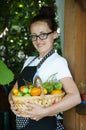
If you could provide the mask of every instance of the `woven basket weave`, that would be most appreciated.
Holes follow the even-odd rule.
[[[13,95],[12,97],[15,104],[17,108],[22,108],[23,107],[27,109],[28,110],[32,108],[27,108],[25,105],[26,102],[37,104],[42,106],[43,107],[47,107],[52,105],[61,101],[65,93],[64,91],[62,94],[52,94],[54,95],[49,94],[45,95],[43,89],[42,85],[42,81],[41,81],[40,77],[37,76],[34,81],[34,85],[38,84],[37,83],[37,80],[40,84],[40,85],[42,92],[40,96],[17,96]]]

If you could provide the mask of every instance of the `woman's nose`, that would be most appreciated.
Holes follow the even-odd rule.
[[[39,38],[41,37],[37,37],[37,42],[40,43],[38,42],[43,41]]]

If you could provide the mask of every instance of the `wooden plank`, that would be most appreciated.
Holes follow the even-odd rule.
[[[64,55],[66,58],[68,62],[69,66],[70,69],[74,79],[75,79],[75,59],[76,61],[75,56],[76,51],[75,53],[76,38],[76,25],[75,27],[76,21],[76,12],[75,14],[76,10],[76,6],[74,0],[65,0],[65,4],[64,19]],[[66,130],[75,130],[75,108],[74,108],[70,110],[69,110],[65,112],[64,111],[63,121],[65,129]]]
[[[86,82],[86,68],[85,70],[86,64],[86,11],[82,10],[81,10],[80,6],[77,5],[76,9],[77,11],[76,24],[77,22],[76,31],[76,49],[75,47],[76,51],[76,68],[75,72],[76,82],[78,83],[82,82],[80,81]]]
[[[64,129],[67,130],[76,130],[75,127],[76,123],[75,125],[75,118],[76,120],[75,115],[75,108],[69,110],[65,112],[64,111],[63,119]]]
[[[76,15],[75,11],[76,13],[76,8],[75,4],[73,0],[65,0],[65,9],[64,13],[65,11],[64,15],[65,13],[64,20],[64,55],[68,61],[69,65],[70,68],[74,78],[75,75],[75,50],[76,36],[76,26],[75,25],[76,21],[75,20]]]
[[[80,117],[78,113],[76,113],[76,130],[80,130]]]
[[[86,115],[80,115],[80,130],[86,130]]]
[[[70,70],[77,85],[82,81],[86,83],[86,51],[86,11],[85,11],[81,8],[79,3],[74,0],[65,0],[65,4],[64,19],[64,52],[63,54],[65,58],[66,56],[67,62],[68,60]],[[79,127],[77,123],[76,122],[78,118],[77,117],[76,113],[75,108],[72,109],[65,112],[64,113],[64,117],[63,121],[65,128],[65,130],[79,130]],[[84,5],[86,5],[86,1],[83,1]],[[69,118],[70,116],[70,120]]]

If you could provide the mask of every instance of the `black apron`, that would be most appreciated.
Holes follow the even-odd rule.
[[[27,81],[33,83],[33,78],[36,72],[37,68],[36,66],[26,66],[20,74],[18,80],[18,87],[23,86],[21,85],[25,85],[25,81]]]
[[[31,119],[29,119],[29,123],[24,127],[20,129],[17,130],[55,130],[56,128],[56,117],[54,116],[51,117],[46,117],[38,121],[35,121]],[[36,73],[36,66],[29,66],[25,67],[23,71],[21,73],[18,79],[18,84],[19,88],[20,86],[25,84],[24,80],[31,82],[33,82],[33,78],[35,73]]]
[[[25,119],[24,121],[24,118],[22,119],[19,118],[19,125],[23,127],[21,129],[21,127],[18,129],[15,130],[64,130],[64,128],[62,124],[58,120],[55,116],[50,117],[52,116],[49,117],[46,117],[38,121],[33,120],[29,118],[30,119]],[[32,82],[33,84],[33,78],[35,74],[37,69],[41,67],[41,66],[47,58],[51,56],[55,51],[53,48],[39,63],[37,66],[28,66],[38,57],[36,57],[28,64],[29,65],[25,67],[19,76],[18,81],[18,87],[23,86],[21,85],[25,85],[25,81]],[[26,125],[25,123],[26,121]]]

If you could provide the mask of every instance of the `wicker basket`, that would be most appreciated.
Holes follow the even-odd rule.
[[[16,106],[16,107],[21,108],[23,107],[28,110],[32,108],[28,108],[25,106],[25,102],[27,102],[37,104],[42,106],[43,107],[47,107],[52,105],[61,101],[65,93],[64,91],[62,94],[55,94],[53,95],[49,94],[45,95],[43,89],[42,85],[42,81],[41,81],[40,77],[36,76],[38,77],[35,78],[34,85],[36,85],[38,81],[40,84],[40,85],[42,92],[40,96],[17,96],[13,95],[12,97],[14,102]]]

